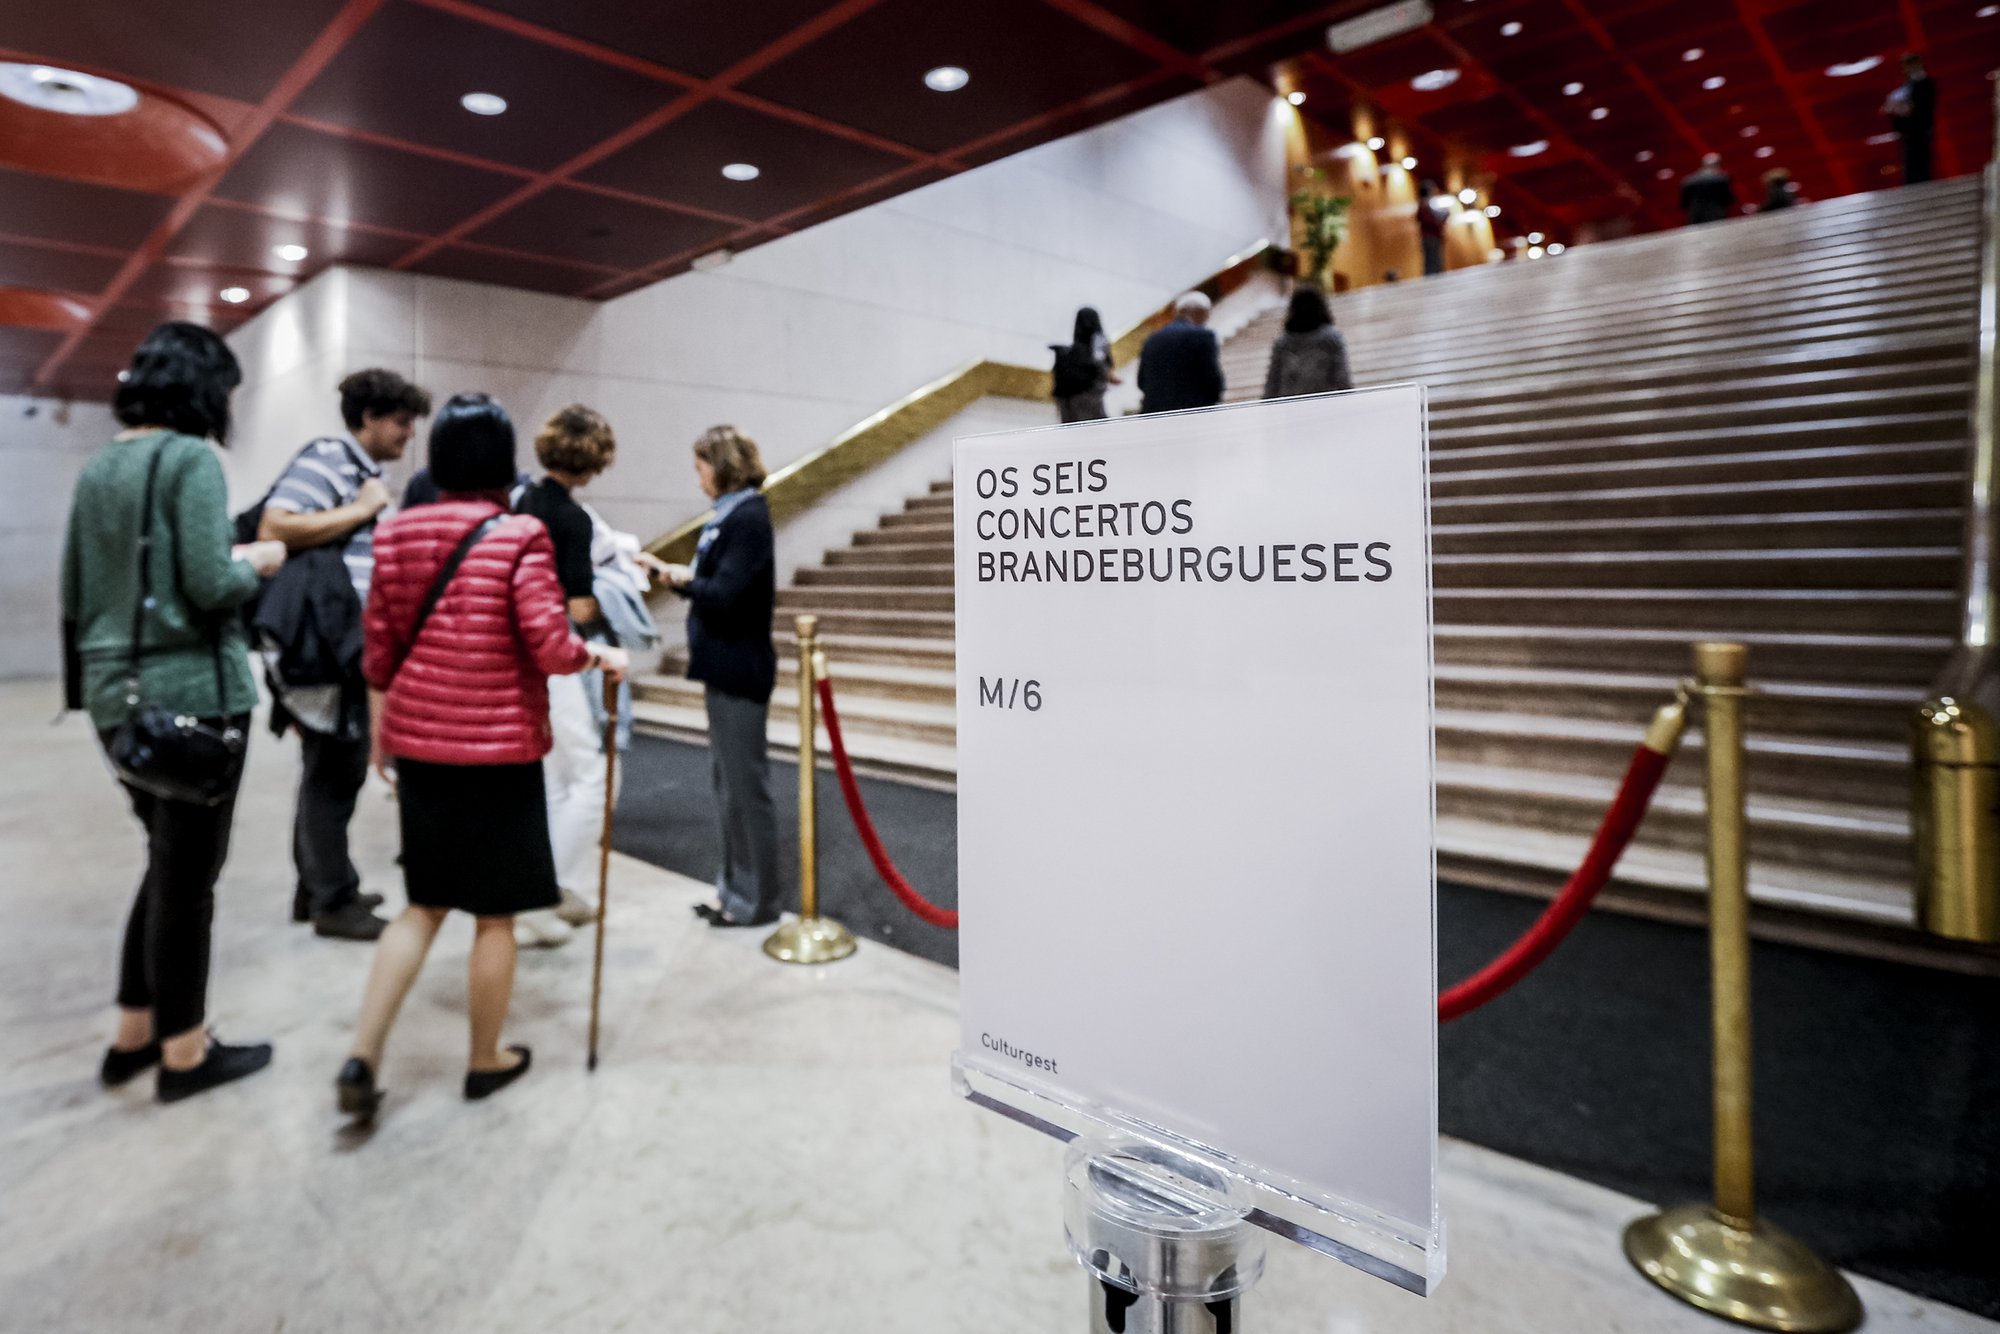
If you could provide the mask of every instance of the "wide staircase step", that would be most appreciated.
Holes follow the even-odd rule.
[[[1959,180],[1848,198],[1736,223],[1578,247],[1556,261],[1505,265],[1341,295],[1333,303],[1359,383],[1419,380],[1429,392],[1439,865],[1442,875],[1512,888],[1553,888],[1576,866],[1652,713],[1687,676],[1691,641],[1728,636],[1749,645],[1753,693],[1746,706],[1752,895],[1763,905],[1878,927],[1912,922],[1908,734],[1912,713],[1954,642],[1980,274],[1981,198],[1975,181]],[[949,782],[954,772],[953,486],[938,479],[780,591],[781,686],[771,707],[773,744],[796,744],[794,614],[816,613],[852,751],[879,771]],[[1703,736],[1693,727],[1620,869],[1614,887],[1672,899],[1704,888]],[[1283,311],[1257,317],[1223,347],[1231,401],[1257,398]],[[691,736],[701,723],[699,689],[661,676],[640,689],[648,725]]]

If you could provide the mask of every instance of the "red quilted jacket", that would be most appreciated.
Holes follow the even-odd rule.
[[[381,747],[393,756],[443,764],[486,765],[538,762],[551,748],[546,677],[578,672],[590,661],[584,644],[571,628],[548,534],[539,519],[508,515],[469,551],[412,648],[409,633],[427,592],[457,543],[476,525],[505,510],[497,503],[476,499],[452,499],[399,513],[375,529],[375,569],[365,617],[364,675],[371,687],[386,691]]]

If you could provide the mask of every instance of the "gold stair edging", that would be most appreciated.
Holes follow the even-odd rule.
[[[883,463],[985,395],[1041,401],[1052,395],[1051,372],[985,358],[965,365],[921,387],[841,433],[834,440],[771,474],[762,490],[775,523],[780,524],[812,507],[828,494]],[[1193,288],[1215,300],[1241,288],[1255,272],[1271,265],[1280,251],[1267,240],[1231,258],[1222,269]],[[646,550],[663,560],[683,564],[692,558],[699,535],[714,513],[708,509],[652,541]],[[1134,359],[1147,336],[1174,316],[1171,302],[1146,316],[1112,342],[1114,363],[1125,364]]]

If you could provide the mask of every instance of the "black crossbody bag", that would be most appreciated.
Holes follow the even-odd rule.
[[[144,703],[140,688],[141,645],[147,612],[154,604],[150,582],[154,495],[165,447],[164,441],[155,450],[147,475],[138,548],[138,584],[133,616],[127,678],[127,717],[112,733],[106,747],[110,763],[121,780],[156,797],[210,807],[221,804],[235,791],[244,762],[248,739],[244,730],[226,721],[219,725],[160,705]],[[210,627],[218,712],[227,708],[220,628],[212,617]]]
[[[413,620],[410,636],[402,661],[407,661],[424,627],[462,563],[474,546],[500,523],[506,516],[505,512],[492,516],[478,524],[464,536],[450,554],[429,588]]]

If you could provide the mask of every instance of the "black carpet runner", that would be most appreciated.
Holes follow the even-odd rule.
[[[1841,1266],[1984,1315],[2000,1316],[1995,1210],[2000,1206],[2000,983],[1759,942],[1754,961],[1759,1209]],[[1547,964],[1507,995],[1440,1031],[1441,1126],[1444,1132],[1662,1205],[1706,1199],[1710,1157],[1706,936],[1688,928],[1599,912],[1589,916]],[[618,850],[699,879],[713,879],[720,850],[706,748],[641,736],[632,749],[616,825]],[[820,859],[821,909],[865,937],[956,967],[956,935],[910,916],[876,877],[829,776],[821,775]],[[956,906],[955,797],[900,784],[862,779],[865,798],[889,853],[911,883],[939,906]],[[1446,884],[1439,891],[1439,968],[1444,985],[1468,975],[1510,943],[1540,911],[1537,901]],[[788,877],[796,866],[796,768],[772,766]]]

